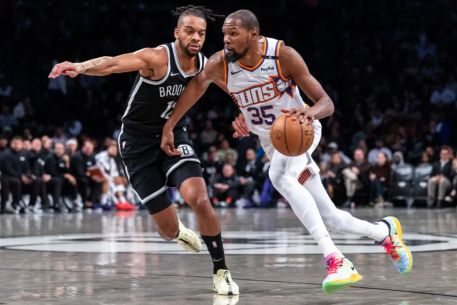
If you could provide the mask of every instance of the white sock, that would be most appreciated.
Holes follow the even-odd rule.
[[[307,182],[305,182],[304,186],[313,197],[315,200],[320,213],[327,227],[332,230],[338,232],[346,232],[368,237],[378,242],[382,242],[389,234],[387,225],[383,222],[373,223],[356,218],[349,213],[345,211],[338,209],[328,195],[323,185],[319,175],[312,175]]]

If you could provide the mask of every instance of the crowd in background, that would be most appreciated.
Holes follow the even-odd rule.
[[[301,53],[312,73],[322,84],[335,103],[336,113],[330,118],[323,120],[323,138],[313,157],[320,165],[322,179],[329,193],[336,202],[347,206],[373,204],[384,205],[392,201],[393,185],[398,182],[399,173],[409,165],[415,175],[426,172],[425,193],[424,200],[428,206],[455,205],[457,161],[454,156],[457,140],[457,84],[456,73],[457,35],[457,9],[452,0],[425,1],[421,0],[393,2],[361,0],[347,2],[310,0],[298,1],[275,1],[276,9],[263,5],[261,1],[252,1],[244,7],[252,10],[258,15],[262,34],[282,39]],[[176,21],[169,13],[176,5],[141,1],[104,0],[95,2],[79,1],[21,1],[5,0],[0,3],[0,34],[3,42],[0,51],[0,131],[4,149],[18,142],[17,135],[24,139],[24,150],[34,158],[33,145],[39,137],[48,157],[63,149],[58,145],[74,138],[84,148],[89,138],[99,143],[97,152],[106,149],[105,138],[117,138],[120,120],[135,73],[109,76],[47,79],[52,64],[64,60],[79,61],[104,55],[114,55],[170,41]],[[274,206],[281,200],[268,179],[268,161],[253,137],[235,141],[231,136],[231,122],[237,111],[227,95],[217,89],[211,88],[188,116],[188,128],[202,162],[211,197],[215,206]],[[62,191],[68,198],[81,198],[80,207],[101,204],[101,191],[83,187],[68,176],[76,177],[74,173],[66,173],[62,179]],[[207,42],[202,50],[208,55],[222,48],[221,19],[208,26]],[[2,200],[17,202],[17,183],[4,178],[2,160]],[[217,12],[226,14],[240,8],[229,2],[207,2]],[[37,188],[39,202],[42,187],[24,179],[23,192],[35,194]],[[52,195],[56,188],[47,178],[40,177],[45,191]],[[119,193],[128,196],[127,188]],[[69,159],[73,153],[65,152]],[[30,160],[30,170],[35,170]]]

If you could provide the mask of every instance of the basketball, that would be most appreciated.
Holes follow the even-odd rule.
[[[300,124],[299,120],[294,117],[283,114],[275,120],[270,131],[270,135],[271,141],[275,149],[281,153],[288,156],[297,156],[302,154],[308,150],[312,144],[314,139],[314,131],[312,125],[304,124]]]

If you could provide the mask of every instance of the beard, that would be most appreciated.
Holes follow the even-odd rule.
[[[245,54],[247,53],[248,49],[246,49],[240,53],[237,52],[233,50],[229,51],[228,49],[225,49],[225,56],[227,60],[227,61],[232,63],[235,62],[244,57]]]
[[[178,39],[179,46],[186,56],[193,57],[195,57],[198,53],[200,51],[200,47],[196,52],[190,50],[190,48],[189,48],[192,43],[190,43],[186,45],[180,40]]]

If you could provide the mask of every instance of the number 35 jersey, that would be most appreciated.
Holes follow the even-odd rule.
[[[162,79],[153,81],[138,74],[129,96],[127,107],[122,117],[122,129],[129,133],[145,136],[162,132],[163,126],[168,119],[175,105],[176,101],[183,91],[190,80],[203,69],[206,59],[203,54],[199,52],[196,57],[198,71],[191,74],[186,74],[180,64],[175,47],[175,43],[169,43],[159,46],[164,48],[167,52],[168,60],[168,65],[166,74]],[[182,119],[178,124],[176,128],[185,126]]]
[[[279,52],[282,42],[272,38],[262,37],[264,43],[263,58],[253,67],[247,67],[238,62],[229,62],[225,59],[225,77],[226,85],[232,98],[243,114],[250,130],[261,138],[269,138],[269,133],[272,125],[275,119],[282,114],[281,109],[299,108],[303,108],[305,104],[300,95],[298,87],[291,78],[286,78],[282,73],[279,61]]]

